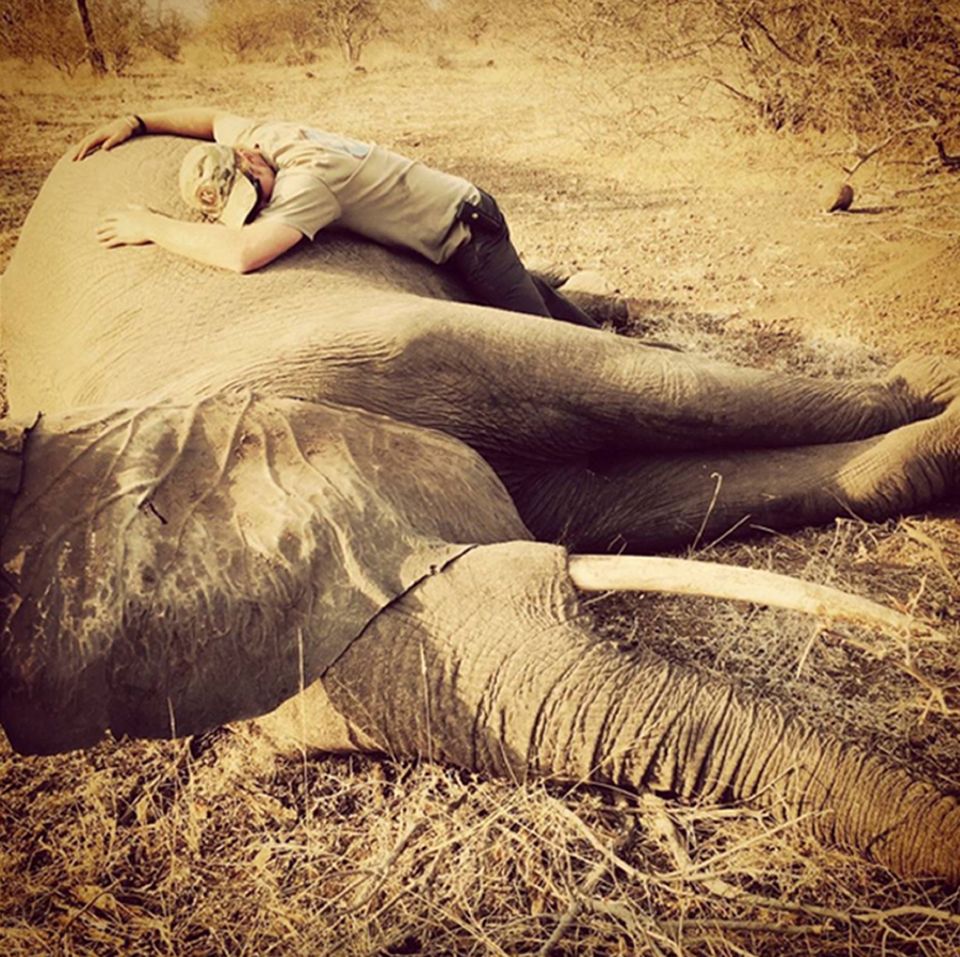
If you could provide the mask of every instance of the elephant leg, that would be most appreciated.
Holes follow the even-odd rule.
[[[424,756],[484,773],[521,779],[532,773],[566,782],[594,782],[681,798],[714,801],[751,799],[786,819],[798,818],[822,840],[864,853],[906,876],[933,876],[960,882],[960,802],[937,788],[781,713],[770,703],[745,701],[730,685],[672,664],[650,653],[628,652],[592,635],[567,574],[564,550],[531,542],[478,547],[420,584],[380,615],[324,675],[325,694],[355,731],[352,739],[396,756]]]
[[[884,435],[852,442],[783,449],[625,457],[604,463],[595,459],[510,477],[508,486],[523,520],[537,538],[562,542],[575,551],[618,550],[646,551],[684,547],[697,541],[708,542],[734,531],[748,531],[756,527],[782,529],[825,523],[844,514],[875,521],[926,507],[957,489],[960,460],[960,403],[956,401],[940,416],[900,427]]]
[[[334,400],[380,412],[455,435],[471,445],[498,467],[518,457],[526,461],[557,461],[602,451],[613,453],[690,450],[707,448],[782,447],[844,441],[867,437],[940,412],[960,390],[960,365],[944,360],[904,362],[879,381],[843,381],[807,378],[738,367],[560,323],[545,324],[534,319],[449,303],[442,322],[411,312],[351,325],[336,356],[290,363],[280,375],[313,375],[317,390]],[[355,339],[366,355],[361,361],[346,357]]]

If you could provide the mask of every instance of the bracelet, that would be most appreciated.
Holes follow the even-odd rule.
[[[131,114],[130,117],[134,120],[136,124],[131,133],[132,136],[146,135],[148,131],[144,121],[138,114]]]

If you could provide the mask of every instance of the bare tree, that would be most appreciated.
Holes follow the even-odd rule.
[[[107,71],[105,60],[102,52],[97,43],[86,0],[76,0],[77,7],[80,18],[87,47],[87,54],[92,70],[96,76],[104,76]]]

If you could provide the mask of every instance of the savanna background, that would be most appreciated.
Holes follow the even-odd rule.
[[[497,195],[528,263],[599,272],[627,303],[615,333],[648,336],[743,363],[820,375],[869,375],[910,352],[960,353],[960,4],[955,0],[547,0],[276,0],[0,0],[0,177],[0,266],[6,265],[34,197],[53,163],[90,128],[118,114],[209,103],[240,113],[296,118],[385,145],[470,179]],[[778,826],[748,807],[687,806],[541,782],[490,782],[427,764],[309,755],[277,758],[255,727],[237,726],[197,739],[166,743],[107,743],[89,752],[45,759],[21,759],[0,742],[0,954],[343,954],[954,955],[960,951],[960,898],[947,887],[899,881],[876,866],[815,845],[794,825]],[[872,596],[938,627],[945,640],[929,642],[704,600],[609,596],[592,602],[598,626],[610,641],[648,643],[679,660],[739,679],[748,689],[957,790],[960,785],[960,537],[955,502],[930,515],[868,526],[853,514],[820,531],[698,543],[703,557],[788,572]],[[826,213],[845,181],[856,191],[850,211]]]

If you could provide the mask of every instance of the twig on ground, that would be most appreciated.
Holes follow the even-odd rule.
[[[537,952],[540,957],[547,957],[553,949],[567,932],[584,908],[584,898],[589,897],[602,879],[607,874],[609,867],[609,861],[604,858],[595,863],[584,880],[581,888],[576,889],[573,893],[568,906],[550,935]]]
[[[723,478],[722,474],[717,472],[712,472],[710,477],[715,480],[715,486],[710,501],[690,550],[696,551],[711,515],[714,509],[722,486]]]
[[[651,880],[652,876],[641,871],[620,858],[615,849],[605,845],[582,819],[579,814],[562,801],[557,802],[561,813],[588,844],[602,855],[608,859],[609,864],[627,876],[644,883]]]
[[[718,77],[707,77],[707,79],[712,81],[722,87],[734,96],[740,100],[750,104],[759,110],[762,105],[758,99],[745,93]]]
[[[795,674],[798,678],[801,676],[803,668],[816,641],[822,633],[822,629],[819,623],[816,623],[812,629],[809,639],[805,643],[798,658]]]
[[[691,918],[682,922],[676,921],[665,922],[662,926],[667,931],[714,929],[719,930],[738,930],[790,936],[809,934],[822,934],[832,929],[831,924],[793,924],[771,923],[753,920],[736,920],[705,918]],[[684,943],[691,943],[688,939]]]
[[[622,852],[634,842],[638,831],[638,821],[631,821],[626,833],[610,847],[605,846],[582,821],[579,816],[563,805],[564,810],[578,823],[578,829],[602,856],[593,866],[580,887],[574,890],[569,905],[551,934],[538,951],[539,957],[546,957],[573,925],[579,915],[587,909],[614,917],[630,931],[641,936],[656,957],[664,954],[657,941],[669,945],[674,952],[679,954],[679,950],[660,930],[658,922],[650,917],[642,919],[629,904],[594,898],[593,893],[604,878],[617,870],[633,869],[622,860]]]
[[[367,904],[382,885],[386,882],[392,868],[401,855],[406,849],[426,828],[428,822],[425,818],[420,818],[408,827],[401,836],[383,864],[375,869],[373,882],[367,891],[356,897],[350,903],[347,909],[351,911],[358,910]],[[369,881],[370,877],[363,877],[354,886],[359,891],[363,884]]]
[[[655,957],[661,957],[664,953],[659,944],[667,946],[678,957],[682,957],[683,951],[674,940],[670,939],[664,931],[664,926],[647,915],[642,914],[626,903],[595,898],[590,898],[583,901],[584,907],[600,915],[612,917],[631,933],[641,936]],[[678,928],[673,928],[675,935]]]

